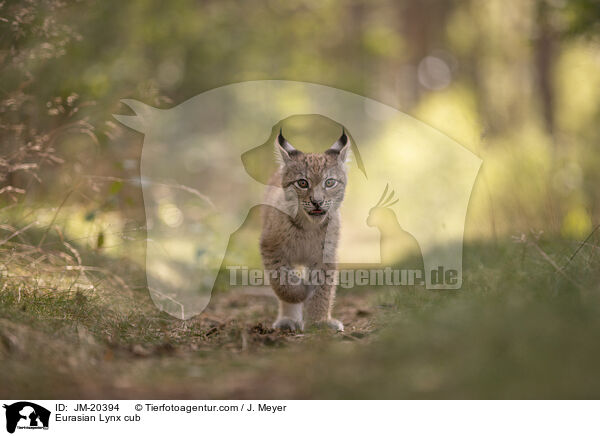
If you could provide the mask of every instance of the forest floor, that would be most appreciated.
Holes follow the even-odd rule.
[[[340,289],[333,314],[346,325],[343,333],[309,329],[301,334],[277,332],[270,327],[276,315],[277,303],[269,288],[241,288],[215,293],[205,312],[185,322],[158,311],[145,289],[127,290],[117,287],[86,290],[29,288],[6,281],[0,288],[0,396],[5,398],[74,399],[133,398],[263,399],[312,398],[597,398],[600,393],[600,379],[596,376],[600,361],[600,292],[596,242],[591,241],[571,258],[579,243],[550,239],[518,244],[470,244],[465,247],[463,288],[459,291],[430,291],[417,287]]]
[[[159,312],[150,301],[130,303],[135,309],[128,313],[118,313],[99,298],[78,293],[46,295],[31,295],[22,289],[16,296],[4,292],[1,297],[0,323],[0,365],[5,375],[0,390],[0,395],[9,398],[139,398],[202,398],[309,397],[308,387],[291,379],[282,381],[277,371],[264,371],[275,356],[330,345],[368,342],[375,329],[375,315],[379,310],[365,292],[342,295],[337,299],[336,316],[345,324],[345,332],[310,330],[300,333],[277,331],[271,328],[277,309],[276,298],[269,288],[240,288],[229,292],[215,294],[205,312],[189,321],[181,321]],[[140,292],[136,299],[150,300]],[[282,357],[281,365],[286,367],[286,359]]]

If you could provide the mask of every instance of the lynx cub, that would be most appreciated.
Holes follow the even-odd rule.
[[[350,143],[344,131],[339,139],[325,153],[304,153],[294,148],[284,137],[281,131],[275,141],[276,155],[281,165],[270,180],[266,195],[269,199],[268,204],[276,204],[278,208],[265,208],[260,243],[261,254],[266,270],[279,272],[277,278],[271,280],[271,284],[279,300],[279,313],[273,327],[295,331],[304,329],[303,308],[309,322],[326,325],[338,331],[343,331],[343,323],[331,317],[336,285],[330,280],[322,280],[335,273],[335,261],[340,229],[340,215],[339,208],[343,200],[347,181],[346,160],[349,154]],[[306,277],[315,277],[315,272],[322,278],[305,284],[299,280],[279,280],[300,267],[304,268]],[[278,209],[292,211],[288,215]]]

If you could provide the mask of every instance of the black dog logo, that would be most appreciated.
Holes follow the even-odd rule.
[[[17,427],[31,429],[40,428],[47,429],[49,425],[50,411],[34,403],[23,401],[21,402],[17,402],[10,405],[2,405],[6,410],[6,428],[9,433],[13,433]]]

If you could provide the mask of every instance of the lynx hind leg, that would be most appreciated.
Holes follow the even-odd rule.
[[[331,313],[333,306],[335,295],[335,285],[325,285],[317,287],[314,293],[305,303],[307,318],[310,323],[318,327],[327,327],[335,331],[344,331],[344,325],[338,320],[331,317]]]
[[[303,303],[289,303],[279,300],[279,311],[278,316],[273,325],[273,328],[295,332],[296,331],[303,331],[304,327],[303,318]]]

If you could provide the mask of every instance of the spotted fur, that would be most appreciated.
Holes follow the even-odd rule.
[[[308,322],[326,325],[340,331],[344,329],[342,323],[331,316],[335,295],[335,284],[329,280],[315,284],[281,282],[280,277],[300,268],[305,271],[305,277],[314,277],[315,272],[329,278],[336,269],[335,261],[340,229],[340,206],[343,200],[347,181],[346,163],[349,153],[350,143],[344,131],[339,140],[324,153],[304,153],[294,148],[280,133],[275,142],[276,153],[280,155],[280,167],[272,177],[267,190],[268,204],[274,204],[279,207],[266,207],[264,212],[260,248],[265,270],[279,272],[277,278],[270,281],[279,301],[279,313],[273,328],[300,330],[304,328],[303,314],[305,310]],[[290,215],[280,210],[294,210]]]

